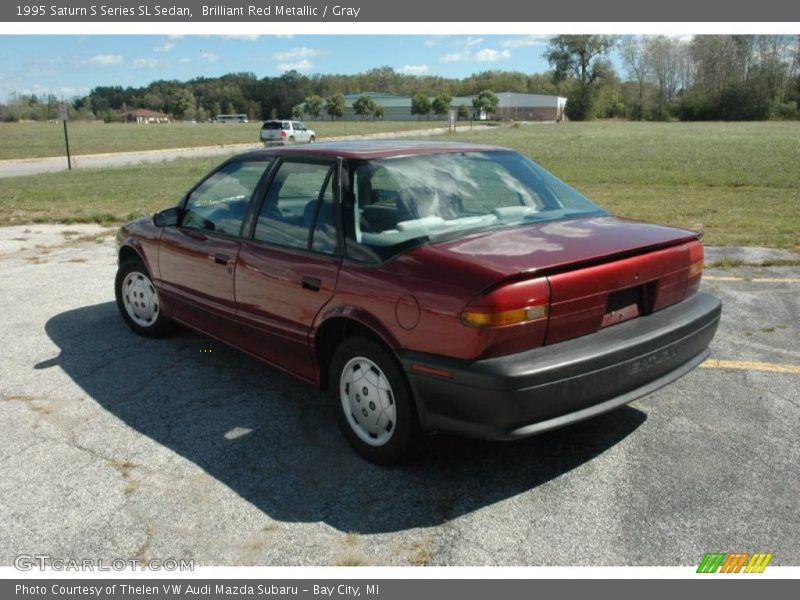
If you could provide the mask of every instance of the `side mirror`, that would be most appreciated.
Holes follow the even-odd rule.
[[[157,212],[153,217],[154,224],[159,227],[172,227],[178,225],[179,215],[179,207],[173,207]]]

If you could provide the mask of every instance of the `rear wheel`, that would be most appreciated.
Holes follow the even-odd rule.
[[[309,139],[309,143],[312,144],[316,142],[315,137],[313,134]]]
[[[294,136],[290,136],[288,139],[289,143],[293,143],[292,144],[295,142],[295,138]]]
[[[160,337],[168,333],[171,329],[173,324],[161,311],[160,299],[144,264],[138,259],[127,259],[120,264],[115,281],[115,292],[118,309],[127,325],[137,334],[149,337]]]
[[[418,422],[411,391],[402,371],[392,356],[381,346],[374,341],[363,338],[351,338],[342,343],[337,349],[331,362],[330,381],[331,393],[337,405],[337,417],[340,427],[348,441],[361,456],[377,464],[387,465],[403,463],[420,452],[423,438]]]

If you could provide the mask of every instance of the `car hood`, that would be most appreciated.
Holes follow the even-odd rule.
[[[426,259],[439,264],[467,261],[498,278],[523,273],[544,272],[548,274],[580,265],[594,264],[683,242],[698,237],[696,233],[686,230],[607,216],[554,221],[492,230],[420,247],[413,252],[417,259]]]

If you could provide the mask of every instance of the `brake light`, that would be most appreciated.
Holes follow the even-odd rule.
[[[281,138],[286,138],[286,131],[282,130],[281,133]]]
[[[461,317],[462,323],[467,326],[479,328],[494,327],[499,327],[542,320],[548,318],[549,298],[549,284],[545,278],[539,278],[502,285],[478,297],[463,310]]]
[[[702,244],[699,240],[689,245],[689,254],[690,262],[687,277],[688,282],[685,297],[689,297],[698,291],[703,270],[704,249]]]

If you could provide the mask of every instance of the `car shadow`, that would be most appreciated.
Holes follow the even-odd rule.
[[[433,526],[528,491],[565,474],[617,444],[643,423],[647,416],[629,406],[575,426],[512,443],[494,443],[440,436],[432,439],[427,453],[409,465],[388,469],[369,464],[352,452],[335,425],[334,403],[314,388],[206,337],[179,328],[170,338],[154,340],[137,337],[124,326],[112,301],[57,314],[46,323],[46,332],[60,350],[60,356],[37,364],[36,369],[60,367],[99,405],[140,433],[189,460],[275,520],[287,522],[324,522],[343,532],[374,533]]]

